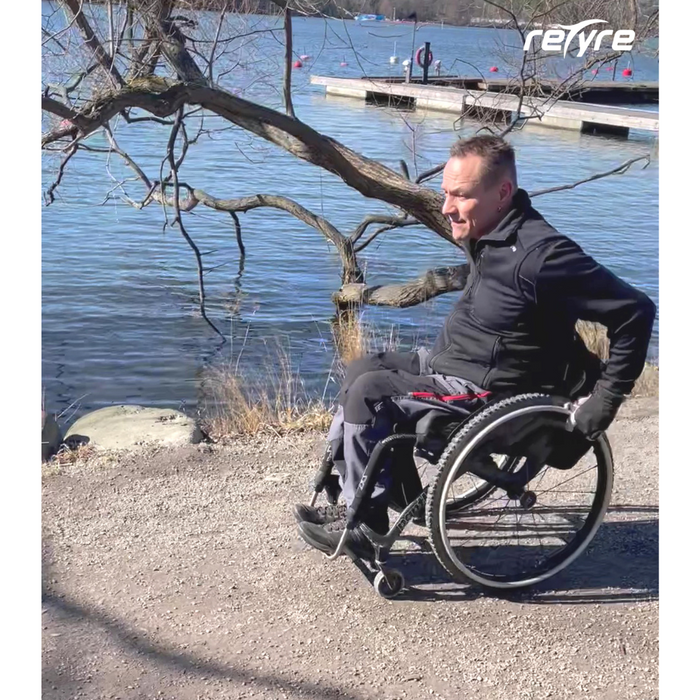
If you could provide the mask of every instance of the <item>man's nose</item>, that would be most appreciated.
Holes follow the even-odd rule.
[[[455,212],[456,211],[454,199],[452,196],[446,194],[442,209],[442,213],[447,216]]]

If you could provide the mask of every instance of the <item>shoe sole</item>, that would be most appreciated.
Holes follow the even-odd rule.
[[[326,545],[315,540],[311,534],[307,532],[303,525],[306,524],[314,524],[305,522],[307,521],[299,522],[298,529],[300,535],[304,541],[312,547],[327,554],[332,554],[334,550],[330,550]]]
[[[304,522],[313,522],[308,520],[303,517],[303,513],[299,504],[294,506],[294,517],[296,521],[300,524]]]
[[[296,504],[293,509],[295,521],[300,524],[305,522],[311,524],[324,525],[334,521],[322,520],[310,520],[306,518],[304,513],[302,504]],[[341,519],[345,516],[340,516],[336,519]]]
[[[312,547],[328,555],[335,553],[335,548],[330,548],[324,543],[317,541],[313,536],[313,534],[308,532],[303,526],[306,523],[299,523],[298,527],[299,533],[303,540]],[[372,562],[374,561],[374,552],[364,551],[359,551],[354,549],[347,543],[342,554],[348,556],[352,559],[361,559]]]

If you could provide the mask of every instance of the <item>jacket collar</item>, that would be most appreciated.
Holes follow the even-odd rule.
[[[505,241],[513,235],[520,227],[531,211],[531,201],[526,191],[519,188],[513,198],[511,208],[494,230],[477,240],[477,245],[496,241]]]

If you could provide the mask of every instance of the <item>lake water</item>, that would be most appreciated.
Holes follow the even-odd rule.
[[[326,384],[334,357],[330,326],[334,310],[330,296],[340,283],[338,257],[318,233],[284,212],[262,208],[240,216],[247,256],[242,271],[230,216],[199,207],[185,222],[212,271],[205,276],[210,315],[229,340],[223,344],[198,316],[196,275],[192,254],[176,229],[163,226],[163,210],[155,205],[139,212],[113,196],[105,201],[116,180],[133,175],[114,159],[107,163],[103,154],[80,153],[69,164],[55,204],[43,209],[43,378],[47,407],[68,417],[118,402],[195,409],[203,370],[209,366],[230,363],[250,371],[273,364],[281,347],[311,393],[334,393]],[[316,129],[397,170],[401,157],[420,172],[442,161],[455,136],[473,134],[479,124],[436,113],[408,112],[366,105],[358,100],[328,97],[307,82],[309,74],[358,76],[400,74],[401,67],[388,64],[396,42],[399,61],[410,55],[412,27],[366,28],[350,22],[305,18],[294,22],[295,49],[314,58],[294,74],[296,115]],[[623,278],[640,287],[658,302],[658,163],[639,168],[571,190],[536,198],[535,204],[547,219]],[[363,198],[331,174],[300,161],[236,128],[213,133],[191,149],[179,178],[222,199],[266,192],[284,194],[330,220],[348,233],[367,213],[391,211],[385,204]],[[510,136],[517,150],[521,186],[531,191],[584,178],[656,149],[654,137],[639,132],[622,139],[529,127]],[[385,233],[361,254],[369,284],[384,284],[410,279],[430,268],[464,262],[458,250],[423,228],[409,228]],[[501,76],[511,72],[494,37],[507,45],[510,33],[498,30],[429,26],[416,32],[416,46],[428,40],[448,73],[473,74],[497,63]],[[282,37],[263,36],[258,46],[240,46],[240,65],[221,81],[227,89],[243,91],[246,97],[279,106]],[[405,348],[417,342],[431,342],[456,298],[455,293],[407,310],[367,309],[363,319],[377,329],[377,344],[397,335]],[[153,178],[157,178],[169,129],[136,124],[120,127],[116,138]],[[636,79],[658,79],[658,61],[637,55],[630,58]],[[44,157],[44,188],[52,181],[57,159]],[[281,26],[274,18],[246,18],[247,27]],[[136,200],[144,197],[138,183],[130,182],[125,187]],[[206,117],[210,129],[228,126],[217,118]],[[46,63],[44,75],[53,77],[56,66]],[[215,16],[203,13],[201,22],[212,22]],[[104,140],[97,134],[90,141],[98,146]]]

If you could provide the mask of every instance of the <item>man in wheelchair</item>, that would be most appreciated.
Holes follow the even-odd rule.
[[[443,174],[444,214],[450,219],[453,238],[461,244],[469,263],[470,274],[464,291],[444,325],[432,349],[408,353],[383,352],[360,359],[350,365],[340,392],[339,405],[328,436],[330,456],[341,475],[345,503],[351,504],[376,444],[391,434],[414,424],[425,412],[425,402],[452,401],[466,416],[491,397],[531,392],[545,392],[579,401],[573,417],[580,438],[594,439],[608,427],[643,369],[656,311],[653,301],[591,258],[574,241],[556,231],[532,206],[528,194],[518,187],[514,149],[499,136],[478,136],[454,143]],[[301,536],[308,544],[327,553],[336,551],[344,526],[345,507],[332,505],[321,508],[299,505],[294,508]],[[375,533],[384,534],[389,530],[388,505],[397,484],[389,469],[383,467],[360,518]],[[578,318],[606,325],[610,342],[609,361],[603,366],[585,347],[574,326]],[[359,557],[371,557],[372,545],[359,527],[351,531],[345,544]]]

